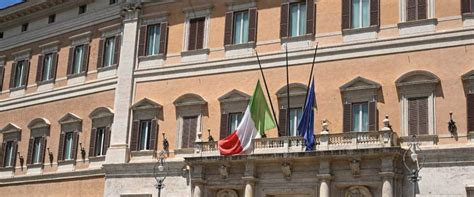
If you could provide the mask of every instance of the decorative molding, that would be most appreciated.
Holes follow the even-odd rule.
[[[88,31],[86,32],[69,37],[70,40],[72,40],[72,45],[74,46],[84,44],[88,44],[90,41],[90,37],[92,33],[91,31]]]
[[[114,111],[109,107],[99,107],[95,109],[89,114],[89,118],[92,119],[96,119],[101,118],[114,116]]]
[[[167,21],[169,16],[170,16],[170,12],[166,11],[162,12],[158,12],[145,15],[141,15],[142,21],[141,25],[147,25],[156,24],[160,23],[165,22]]]
[[[82,122],[82,118],[81,118],[75,114],[73,113],[68,113],[65,115],[59,120],[58,121],[59,124],[66,124],[73,123]]]
[[[398,23],[397,25],[399,29],[399,34],[402,35],[418,34],[434,32],[436,31],[436,25],[438,24],[438,20],[435,18],[431,18],[433,19],[428,19],[413,21]]]
[[[143,99],[132,105],[131,108],[133,110],[151,109],[155,109],[162,108],[162,105],[161,105],[154,101],[148,98],[143,98]]]
[[[29,49],[20,50],[22,51],[13,52],[12,55],[13,56],[14,56],[15,61],[26,60],[30,59],[31,57],[31,50],[32,52],[31,48],[27,48]]]
[[[45,118],[37,118],[33,120],[28,124],[27,128],[28,127],[30,129],[35,129],[46,128],[50,126],[51,125],[50,121]]]
[[[44,44],[38,46],[42,51],[43,54],[57,52],[59,50],[58,47],[60,43],[59,40],[58,40]]]
[[[7,125],[0,130],[0,133],[6,134],[7,133],[21,132],[21,128],[15,124],[13,123],[8,123]]]
[[[343,38],[344,42],[352,42],[369,40],[373,40],[377,39],[378,34],[379,30],[379,26],[371,26],[366,28],[348,29],[344,29],[343,32]]]
[[[347,83],[341,86],[340,89],[341,92],[351,91],[360,90],[373,89],[377,89],[381,87],[382,86],[378,83],[362,77],[360,76],[358,76]]]
[[[248,9],[253,8],[257,6],[256,0],[250,0],[246,3],[242,3],[237,0],[227,0],[226,4],[227,6],[227,10],[230,11],[239,11]]]

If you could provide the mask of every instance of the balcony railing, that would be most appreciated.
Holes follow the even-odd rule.
[[[315,151],[339,150],[352,149],[380,148],[397,146],[399,146],[397,134],[391,131],[379,131],[377,132],[354,132],[331,134],[321,134],[315,135]],[[280,153],[301,152],[305,151],[305,141],[303,137],[297,136],[284,136],[286,137],[253,139],[253,150],[250,154]],[[217,146],[217,142],[196,142],[196,144],[194,156],[216,156],[220,154]]]

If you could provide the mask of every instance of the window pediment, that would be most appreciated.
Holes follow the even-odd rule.
[[[61,124],[76,123],[80,122],[83,120],[80,117],[72,113],[67,113],[66,115],[61,118],[58,122]]]
[[[440,81],[439,77],[438,77],[432,73],[427,71],[417,70],[418,71],[413,71],[405,74],[400,77],[399,78],[396,82],[396,84],[398,87],[402,86],[417,85],[430,84],[434,84],[432,85],[439,83]]]
[[[21,132],[21,128],[18,126],[12,123],[8,123],[3,129],[2,127],[1,133],[5,133],[4,134],[8,133]]]
[[[161,105],[154,101],[150,99],[146,98],[143,99],[136,103],[131,107],[133,110],[148,109],[155,109],[162,108],[162,105]]]
[[[179,97],[179,98],[174,101],[174,105],[177,107],[184,106],[201,105],[204,105],[208,103],[200,96],[196,94],[190,93],[189,93]]]
[[[244,101],[248,101],[250,97],[249,95],[241,91],[234,89],[224,95],[218,98],[219,101],[222,102],[231,102]]]
[[[373,81],[359,76],[345,84],[340,87],[340,90],[344,92],[347,91],[361,90],[376,89],[380,88],[382,86],[378,83]]]
[[[465,81],[474,81],[474,70],[472,70],[467,73],[463,75],[462,76],[462,80]]]
[[[50,121],[44,118],[37,118],[33,120],[28,124],[28,128],[30,129],[33,129],[46,128],[50,126]]]
[[[305,96],[307,91],[307,86],[301,83],[291,83],[293,84],[289,84],[290,97],[291,96]],[[278,90],[276,95],[277,95],[278,98],[285,97],[287,96],[287,87],[285,86]]]
[[[101,107],[97,108],[90,113],[89,116],[92,119],[96,119],[106,117],[112,117],[114,114],[113,110],[111,108],[107,107]]]

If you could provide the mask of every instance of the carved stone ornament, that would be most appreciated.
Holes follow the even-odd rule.
[[[350,166],[352,173],[353,176],[360,176],[360,161],[355,159],[353,159],[350,164]]]
[[[290,179],[291,177],[292,172],[291,169],[291,164],[287,162],[285,162],[281,164],[281,168],[283,176],[287,179]]]
[[[217,197],[238,197],[238,195],[236,191],[231,189],[222,189],[224,190],[220,190],[217,194]]]
[[[365,186],[353,186],[349,188],[348,188],[345,193],[344,197],[372,197],[372,193],[371,195],[369,188],[368,190]]]
[[[219,169],[219,173],[223,179],[227,179],[229,175],[229,167],[228,167],[224,165],[222,165]]]

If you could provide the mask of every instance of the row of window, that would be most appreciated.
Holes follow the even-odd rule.
[[[82,124],[80,119],[73,115],[68,114],[60,120],[61,128],[59,139],[57,158],[58,163],[65,161],[69,161],[76,160],[78,147],[79,138],[82,128]],[[27,155],[26,165],[30,167],[41,167],[45,162],[47,146],[47,141],[50,130],[49,122],[43,119],[35,119],[27,126],[31,129]],[[96,117],[91,116],[93,122],[90,137],[89,154],[89,158],[105,156],[110,143],[111,125],[113,114],[109,113],[110,114],[102,114]],[[8,133],[4,133],[2,146],[0,148],[0,168],[7,168],[14,167],[16,162],[16,156],[21,129],[9,124],[7,127]]]
[[[118,65],[121,39],[121,38],[119,35],[113,35],[100,40],[98,55],[97,68],[100,69],[116,65]],[[86,73],[88,68],[89,54],[90,47],[88,43],[83,43],[71,47],[69,53],[69,60],[67,70],[67,76],[70,77],[81,75]],[[42,84],[55,81],[58,62],[58,51],[49,51],[39,55],[37,67],[36,80],[37,84]],[[28,78],[30,65],[30,59],[21,59],[16,61],[12,64],[12,68],[10,78],[10,89],[19,89],[26,88],[28,82]],[[4,74],[4,67],[0,65],[0,91],[1,91]]]

